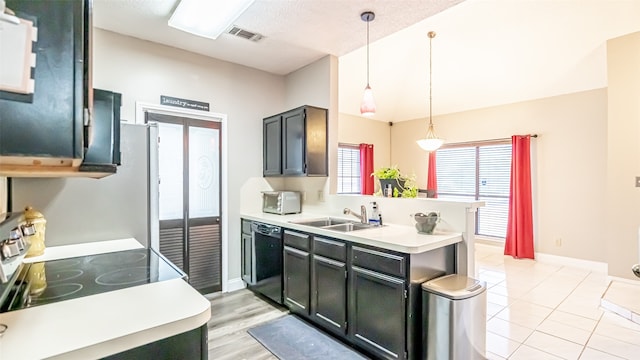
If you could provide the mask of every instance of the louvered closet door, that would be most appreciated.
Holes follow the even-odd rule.
[[[220,123],[156,114],[147,114],[147,120],[157,122],[159,131],[159,223],[160,232],[159,247],[162,254],[188,274],[190,284],[202,293],[209,293],[221,290],[221,245],[220,212]]]

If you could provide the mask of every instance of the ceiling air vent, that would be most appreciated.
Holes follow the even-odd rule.
[[[229,34],[249,40],[256,42],[262,39],[264,37],[260,34],[251,32],[240,28],[234,25],[228,32]]]

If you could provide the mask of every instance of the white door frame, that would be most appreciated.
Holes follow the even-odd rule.
[[[228,153],[227,128],[227,114],[213,113],[197,110],[188,109],[136,101],[136,111],[135,124],[145,124],[145,115],[146,111],[167,115],[185,117],[207,121],[221,122],[221,135],[222,139],[221,158],[221,171],[223,175],[221,178],[221,256],[222,269],[221,270],[222,292],[227,292],[228,286],[228,195],[227,197],[228,185],[227,181],[228,173]]]

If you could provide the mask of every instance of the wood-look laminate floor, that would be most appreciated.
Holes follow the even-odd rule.
[[[222,360],[278,360],[273,355],[250,335],[246,331],[255,326],[286,315],[288,311],[283,307],[276,307],[257,296],[251,291],[245,289],[228,293],[218,293],[206,296],[211,300],[212,316],[208,323],[208,343],[209,359]]]

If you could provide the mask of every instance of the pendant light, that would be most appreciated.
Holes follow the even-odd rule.
[[[432,120],[432,57],[431,44],[432,40],[437,34],[431,30],[428,34],[429,40],[429,105],[429,124],[427,132],[426,137],[417,141],[417,143],[423,150],[431,152],[437,150],[444,142],[444,140],[439,138],[435,133]]]
[[[373,21],[376,15],[372,12],[368,11],[361,14],[361,19],[367,23],[367,84],[365,88],[363,98],[360,107],[360,111],[361,115],[367,116],[371,116],[375,114],[376,108],[371,88],[369,84],[369,22]]]

